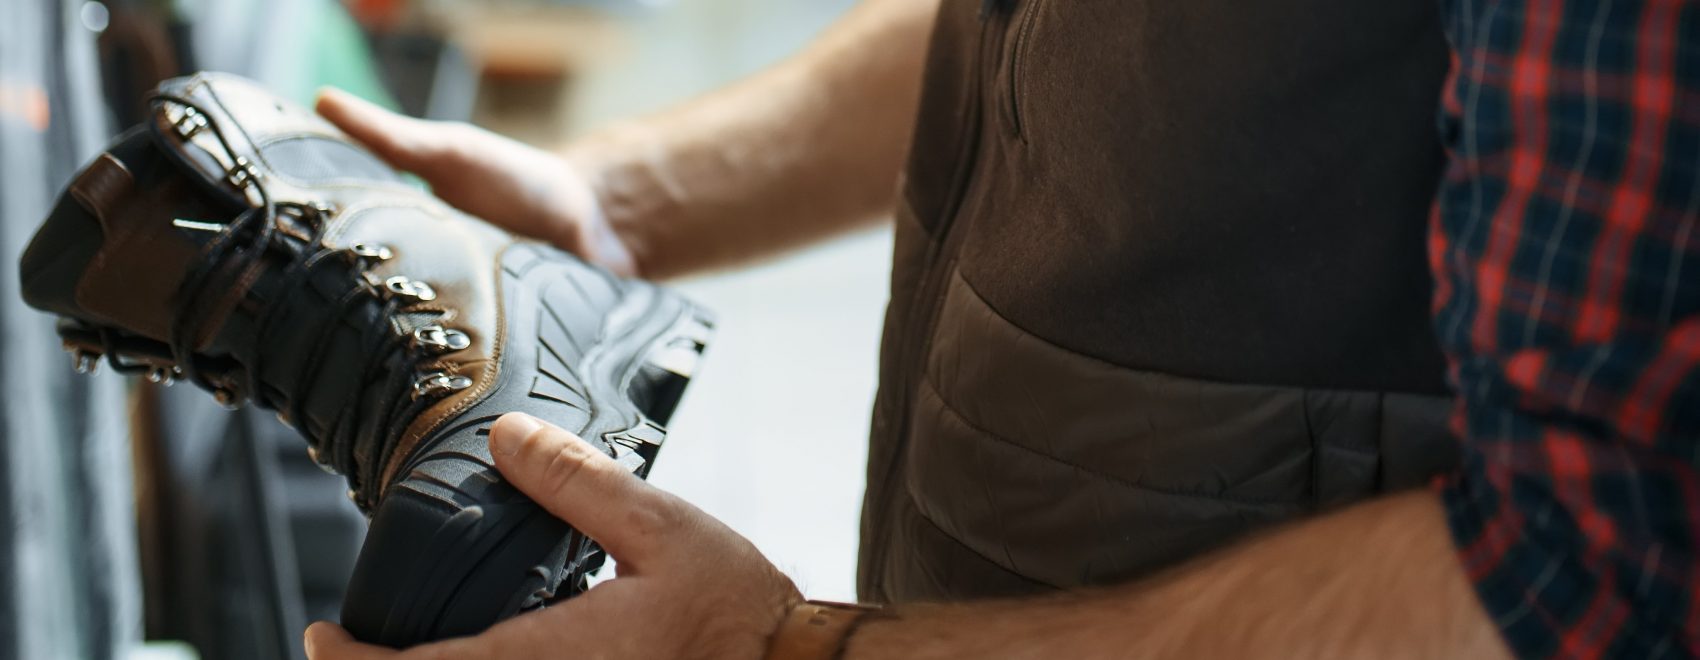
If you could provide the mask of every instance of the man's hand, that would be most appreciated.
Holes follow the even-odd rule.
[[[516,412],[500,419],[490,433],[491,450],[501,474],[545,508],[595,539],[618,561],[618,576],[574,599],[500,623],[481,635],[420,646],[400,652],[358,643],[338,626],[323,621],[306,630],[307,653],[314,660],[396,658],[760,659],[770,635],[801,596],[790,580],[773,567],[748,541],[693,506],[638,479],[571,433]]]
[[[413,173],[425,180],[440,198],[466,212],[521,235],[548,241],[623,276],[636,274],[636,266],[630,250],[610,226],[591,183],[560,156],[516,142],[468,124],[426,121],[396,114],[339,90],[323,89],[316,105],[320,114],[395,167]]]

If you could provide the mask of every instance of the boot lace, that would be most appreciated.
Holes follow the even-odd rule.
[[[177,376],[215,392],[222,403],[232,407],[247,399],[262,407],[279,411],[306,437],[316,463],[349,479],[351,499],[367,512],[376,504],[382,471],[407,425],[443,395],[471,384],[466,378],[439,373],[421,376],[416,367],[436,355],[393,322],[431,290],[425,284],[394,277],[381,287],[365,276],[374,263],[388,257],[387,249],[359,245],[332,247],[324,241],[336,211],[325,206],[274,199],[249,164],[232,145],[220,123],[205,121],[211,115],[192,101],[172,94],[153,97],[155,108],[174,103],[183,112],[176,129],[185,140],[207,130],[232,164],[226,180],[244,193],[252,191],[259,202],[231,219],[204,244],[177,292],[168,343]],[[277,298],[265,305],[255,322],[255,349],[245,364],[215,379],[194,352],[197,344],[207,336],[209,313],[229,293],[229,282],[249,282],[279,256],[285,261],[276,286]],[[321,431],[306,423],[308,394],[322,373],[334,336],[353,319],[357,321],[361,362],[353,391]],[[346,269],[355,284],[334,303],[335,309],[317,328],[299,328],[298,319],[283,319],[288,300],[304,291],[322,269]],[[286,364],[268,356],[264,347],[284,329],[310,333],[309,351],[298,363]],[[272,370],[294,369],[291,391],[279,391],[261,380]],[[383,401],[378,410],[363,410],[369,400]],[[373,317],[360,314],[371,306],[377,308]],[[357,456],[363,444],[374,451]]]

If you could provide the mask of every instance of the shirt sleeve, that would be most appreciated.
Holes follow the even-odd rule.
[[[1449,161],[1438,195],[1428,251],[1436,279],[1436,325],[1461,402],[1453,423],[1465,445],[1463,470],[1440,485],[1459,558],[1513,651],[1524,657],[1690,657],[1700,652],[1700,264],[1700,1],[1443,0],[1443,15],[1454,53],[1439,124]]]

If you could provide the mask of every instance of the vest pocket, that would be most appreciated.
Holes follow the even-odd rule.
[[[1363,391],[1326,390],[1207,381],[1130,368],[1069,351],[1017,327],[992,309],[958,272],[947,281],[931,344],[910,404],[903,486],[921,516],[951,539],[999,567],[1036,582],[1057,587],[1112,583],[1139,577],[1227,543],[1248,532],[1318,510],[1367,497],[1386,488],[1410,486],[1440,468],[1454,445],[1444,429],[1446,398]],[[917,556],[945,556],[949,548],[915,547]],[[1415,453],[1417,460],[1385,460]]]
[[[1068,351],[1018,328],[991,309],[958,273],[950,276],[923,375],[911,400],[905,488],[922,516],[958,542],[1005,569],[1057,588],[1111,582],[1147,574],[1256,528],[1299,515],[1312,508],[1312,451],[1303,390],[1205,382],[1127,368]]]

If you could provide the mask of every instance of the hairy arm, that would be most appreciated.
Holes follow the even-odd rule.
[[[613,230],[632,251],[641,273],[662,277],[749,260],[882,217],[892,209],[898,173],[913,129],[926,46],[939,0],[867,0],[800,55],[752,78],[662,114],[612,126],[566,148],[568,163],[587,177]]]
[[[465,124],[424,121],[398,115],[334,89],[322,93],[317,106],[322,115],[396,167],[418,174],[446,202],[518,234],[545,240],[620,274],[668,277],[757,258],[884,216],[891,211],[899,172],[914,123],[927,44],[939,0],[865,0],[801,54],[756,76],[658,115],[613,125],[552,153]]]
[[[1508,657],[1494,626],[1484,614],[1456,558],[1436,496],[1419,491],[1369,503],[1277,532],[1148,581],[1128,586],[1068,593],[1046,598],[953,605],[902,607],[890,618],[866,622],[850,640],[846,657],[853,660],[880,658],[1242,658],[1483,658]]]

